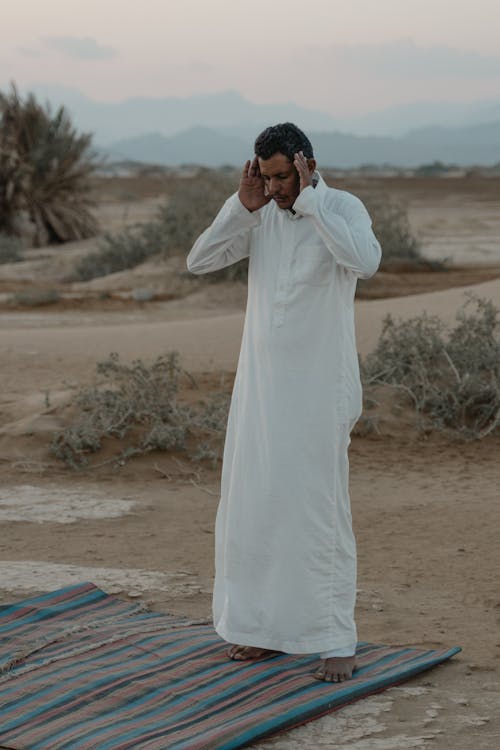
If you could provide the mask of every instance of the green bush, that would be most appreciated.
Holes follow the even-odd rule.
[[[491,301],[471,297],[457,312],[455,325],[449,330],[439,318],[425,314],[403,321],[394,321],[390,315],[385,320],[381,336],[375,349],[362,364],[363,381],[366,389],[385,384],[394,387],[411,400],[423,426],[429,426],[436,429],[450,429],[469,439],[482,438],[500,427],[500,332],[499,311]]]

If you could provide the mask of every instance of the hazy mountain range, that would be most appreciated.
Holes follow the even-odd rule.
[[[368,164],[389,164],[397,166],[412,167],[436,161],[460,165],[491,165],[500,163],[500,122],[457,129],[430,128],[413,131],[400,138],[357,136],[335,132],[331,133],[318,132],[310,134],[315,150],[315,155],[320,165],[342,168],[350,168]],[[114,160],[125,159],[168,165],[199,164],[207,166],[240,165],[251,155],[252,140],[239,138],[214,129],[194,127],[169,138],[157,133],[149,134],[117,142],[102,152]]]
[[[296,121],[313,140],[319,163],[325,166],[354,167],[363,164],[392,164],[400,166],[414,166],[436,160],[462,165],[479,164],[486,165],[500,163],[500,99],[473,103],[441,102],[416,102],[354,117],[333,117],[328,113],[291,103],[267,105],[254,104],[234,91],[183,98],[136,98],[114,103],[92,101],[75,89],[36,86],[31,89],[42,99],[56,106],[63,103],[70,112],[78,129],[95,133],[94,142],[102,153],[113,157],[163,164],[197,163],[212,166],[224,164],[241,164],[249,155],[255,135],[268,124],[287,120]]]

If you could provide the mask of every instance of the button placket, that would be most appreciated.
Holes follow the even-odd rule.
[[[276,287],[273,320],[273,327],[278,327],[284,324],[285,312],[289,290],[291,265],[294,242],[294,223],[287,218],[289,217],[284,217],[282,232],[282,242]]]

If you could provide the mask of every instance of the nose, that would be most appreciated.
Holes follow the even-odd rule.
[[[275,178],[271,177],[269,183],[269,193],[272,195],[279,194],[280,190],[280,181]]]

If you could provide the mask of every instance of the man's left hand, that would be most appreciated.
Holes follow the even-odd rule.
[[[294,165],[299,175],[300,181],[300,191],[304,190],[307,187],[312,185],[312,171],[311,171],[307,160],[302,151],[300,151],[294,155]]]

